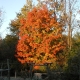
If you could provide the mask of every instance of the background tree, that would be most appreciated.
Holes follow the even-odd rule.
[[[78,5],[79,1],[80,0],[67,0],[69,1],[65,0],[48,0],[44,1],[46,0],[41,1],[45,4],[47,4],[49,8],[53,13],[53,14],[57,16],[57,19],[59,22],[60,20],[63,25],[65,30],[64,34],[65,33],[66,33],[68,37],[67,40],[68,48],[70,51],[72,44],[72,36],[75,34],[73,34],[76,28],[80,29],[78,27],[77,19],[76,18],[78,14],[79,16],[78,10],[79,12],[79,3]]]
[[[0,27],[1,27],[3,20],[3,14],[4,14],[1,8],[0,10]]]
[[[11,34],[12,35],[18,36],[19,30],[20,25],[21,27],[20,20],[21,18],[25,18],[26,17],[28,12],[33,8],[33,4],[31,3],[34,1],[30,0],[26,0],[26,4],[22,7],[20,12],[18,13],[17,14],[15,19],[13,20],[11,20],[10,27],[9,26]]]
[[[11,69],[10,74],[10,76],[15,76],[15,71],[17,70],[18,71],[19,70],[20,72],[21,65],[17,60],[14,55],[16,54],[16,50],[15,52],[16,48],[16,46],[18,39],[16,36],[9,35],[8,34],[5,38],[0,40],[0,68],[2,63],[6,63],[8,58],[9,60],[10,65],[9,63],[10,67],[10,71]],[[3,64],[2,68],[7,68],[7,64]],[[6,74],[6,71],[4,71],[3,74]],[[17,75],[18,75],[18,74],[17,73]]]
[[[71,51],[68,53],[71,55],[68,55],[68,63],[67,67],[65,71],[66,71],[66,73],[68,73],[69,76],[67,76],[67,74],[65,75],[68,77],[68,79],[69,80],[69,78],[70,78],[74,78],[70,75],[72,75],[76,78],[80,79],[80,75],[79,77],[80,73],[79,75],[80,71],[80,33],[76,33],[72,39],[73,44],[72,47]],[[74,79],[71,79],[72,80]],[[76,80],[76,79],[75,78],[75,80]]]
[[[9,35],[7,35],[4,40],[3,38],[0,43],[0,49],[1,59],[0,57],[1,61],[2,62],[3,62],[7,60],[8,59],[10,59],[11,62],[14,62],[16,59],[14,55],[15,55],[15,52],[17,41],[18,40],[17,37]]]

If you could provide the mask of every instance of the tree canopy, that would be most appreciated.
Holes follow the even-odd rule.
[[[21,63],[33,62],[37,64],[55,62],[57,58],[56,56],[60,53],[62,52],[65,47],[65,45],[62,39],[63,26],[58,22],[57,23],[56,19],[51,12],[50,13],[48,9],[45,5],[42,7],[37,9],[37,8],[32,9],[28,14],[29,15],[25,18],[22,18],[20,22],[21,23],[21,27],[19,29],[19,40],[17,46],[17,52],[16,56]]]

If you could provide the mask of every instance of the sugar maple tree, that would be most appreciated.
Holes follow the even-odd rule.
[[[56,61],[56,57],[57,59],[56,55],[59,54],[60,51],[63,51],[64,47],[65,47],[63,42],[62,39],[63,26],[58,22],[54,16],[48,9],[46,6],[41,7],[43,8],[35,8],[28,13],[28,16],[22,19],[21,18],[20,24],[21,22],[21,27],[19,29],[20,33],[19,31],[19,40],[17,46],[17,52],[16,56],[18,60],[22,63],[26,63],[33,62],[36,64],[50,63],[50,62],[54,63],[52,62]]]

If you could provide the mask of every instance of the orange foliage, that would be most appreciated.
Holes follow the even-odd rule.
[[[34,70],[38,70],[39,68],[39,66],[34,66]]]
[[[43,7],[39,9],[35,8],[31,11],[28,14],[27,18],[25,19],[21,19],[21,24],[22,24],[19,30],[20,31],[19,36],[20,39],[19,40],[17,46],[17,52],[16,56],[21,63],[33,62],[37,64],[41,64],[47,62],[54,62],[56,59],[56,55],[65,48],[65,46],[62,40],[62,36],[63,26],[59,24],[61,23],[57,22],[56,21],[54,17],[48,10],[46,6]]]

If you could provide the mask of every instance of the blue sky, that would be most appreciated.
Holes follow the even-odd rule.
[[[2,38],[4,38],[6,34],[10,33],[8,32],[10,31],[6,28],[9,27],[10,20],[12,20],[16,18],[16,12],[17,14],[26,3],[26,0],[0,0],[0,9],[1,7],[4,12],[5,12],[3,16],[4,16],[4,20],[2,25],[0,29],[0,33]]]

